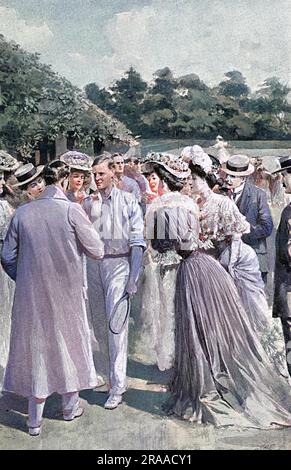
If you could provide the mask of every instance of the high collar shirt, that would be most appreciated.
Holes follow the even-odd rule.
[[[245,182],[238,187],[233,190],[232,194],[232,198],[236,204],[240,198],[243,192],[245,186]]]

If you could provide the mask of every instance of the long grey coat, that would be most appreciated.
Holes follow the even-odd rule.
[[[7,232],[2,251],[2,264],[4,269],[16,282],[16,287],[12,318],[12,325],[9,358],[4,381],[4,389],[28,397],[44,398],[55,392],[62,394],[94,387],[97,383],[90,342],[89,329],[84,305],[83,290],[83,275],[82,252],[95,259],[103,257],[103,245],[98,234],[79,205],[69,202],[63,192],[55,186],[48,186],[39,198],[17,209]]]
[[[261,272],[269,272],[269,263],[267,251],[267,245],[266,238],[270,236],[273,229],[273,223],[271,214],[268,206],[266,194],[263,190],[251,184],[247,180],[242,194],[237,203],[237,206],[242,214],[246,217],[246,219],[250,224],[250,233],[243,235],[242,240],[254,249],[258,258]]]

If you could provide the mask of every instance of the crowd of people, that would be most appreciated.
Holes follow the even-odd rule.
[[[184,147],[180,155],[165,153],[150,153],[145,156],[107,152],[94,159],[78,151],[69,151],[46,165],[22,164],[6,152],[0,150],[0,248],[1,252],[0,289],[1,294],[0,323],[3,328],[0,365],[4,373],[3,390],[28,398],[28,431],[33,437],[40,434],[46,398],[55,392],[61,395],[63,420],[70,421],[82,415],[84,410],[79,401],[79,391],[108,385],[108,398],[103,406],[110,411],[120,405],[127,386],[128,328],[131,300],[135,296],[139,310],[136,322],[134,347],[136,355],[153,361],[161,371],[172,370],[172,379],[168,385],[169,397],[163,407],[165,413],[198,423],[211,423],[217,426],[233,425],[263,429],[291,425],[291,294],[290,204],[283,210],[276,240],[276,262],[273,316],[281,319],[282,329],[271,317],[265,292],[269,270],[266,239],[272,234],[274,226],[265,191],[250,182],[256,168],[246,155],[225,153],[220,159],[210,156],[198,145]],[[291,157],[281,157],[275,179],[291,194]]]

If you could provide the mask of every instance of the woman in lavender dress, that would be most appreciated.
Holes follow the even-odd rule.
[[[148,215],[147,230],[152,236],[152,242],[158,251],[163,252],[174,248],[183,258],[177,274],[175,305],[176,326],[175,339],[175,359],[174,376],[171,386],[171,396],[165,407],[168,413],[174,413],[184,419],[194,422],[211,423],[218,426],[232,425],[267,429],[277,425],[291,426],[291,389],[277,374],[269,360],[243,308],[236,288],[231,277],[218,261],[199,248],[199,224],[195,206],[191,199],[176,192],[177,180],[169,170],[164,166],[163,178],[173,192],[171,199],[167,194],[167,201],[163,196],[154,202],[151,207],[152,218]],[[163,238],[156,235],[159,225],[168,227]]]

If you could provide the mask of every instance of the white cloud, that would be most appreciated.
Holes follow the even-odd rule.
[[[0,31],[9,38],[14,40],[27,49],[41,52],[43,61],[52,64],[54,68],[74,83],[82,86],[91,81],[95,81],[102,86],[106,86],[122,76],[131,65],[139,71],[144,79],[151,80],[153,72],[165,66],[169,66],[177,76],[189,73],[196,73],[207,83],[213,86],[224,78],[224,73],[234,68],[240,70],[246,77],[248,82],[253,88],[269,76],[276,75],[291,84],[291,0],[154,0],[146,6],[127,7],[129,10],[114,14],[113,2],[107,2],[106,15],[102,15],[98,8],[90,13],[84,5],[92,2],[77,2],[80,4],[73,12],[68,1],[60,0],[54,3],[58,8],[47,7],[48,19],[36,20],[37,6],[51,2],[29,0],[28,4],[20,1],[24,6],[22,12],[26,15],[27,21],[11,7],[0,7]],[[76,14],[78,21],[76,26]]]
[[[78,52],[72,52],[67,54],[69,58],[73,60],[75,62],[79,64],[85,65],[84,64],[88,63],[89,59],[84,55]]]
[[[45,21],[44,23],[37,25],[28,23],[23,19],[19,18],[15,9],[0,6],[0,17],[1,33],[9,39],[11,39],[28,49],[32,51],[40,51],[47,46],[53,37],[53,33]]]
[[[291,66],[290,39],[290,27],[287,12],[283,13],[284,4],[288,10],[288,0],[282,0],[280,15],[275,2],[260,0],[251,3],[247,1],[235,3],[226,0],[170,2],[165,6],[164,0],[156,0],[152,5],[117,14],[105,25],[105,32],[112,51],[111,55],[106,54],[97,60],[96,80],[105,85],[119,77],[132,65],[140,72],[145,79],[149,80],[153,72],[162,67],[168,66],[178,75],[194,72],[209,84],[215,84],[222,80],[225,72],[235,68],[241,71],[246,77],[249,84],[254,87],[270,75],[277,75],[284,80],[291,82],[290,72]]]

